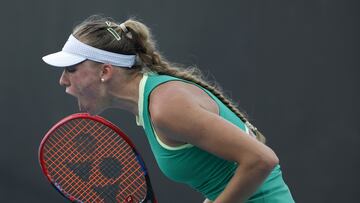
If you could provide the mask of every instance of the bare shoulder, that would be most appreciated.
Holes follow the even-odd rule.
[[[151,101],[150,104],[153,107],[166,101],[172,100],[176,100],[176,98],[191,96],[191,93],[189,85],[182,82],[176,81],[169,81],[158,86],[152,91],[149,100]],[[194,97],[190,97],[191,100]]]
[[[203,90],[195,85],[178,81],[169,81],[158,86],[151,94],[149,100],[149,109],[151,120],[160,139],[165,143],[171,146],[178,146],[188,142],[181,138],[181,136],[167,130],[164,128],[170,128],[174,129],[179,128],[180,120],[193,120],[197,115],[195,109],[199,108],[218,114],[218,106]]]
[[[193,105],[199,106],[209,111],[214,113],[218,113],[218,107],[215,101],[203,90],[194,84],[190,84],[185,82],[177,81],[170,81],[160,85],[154,89],[149,98],[150,102],[149,107],[150,114],[154,114],[165,108],[163,107],[175,108],[178,106],[182,106],[182,104]]]
[[[237,126],[231,123],[215,113],[200,105],[204,104],[203,100],[186,87],[181,84],[175,83],[170,83],[156,88],[150,98],[149,110],[151,115],[151,119],[156,130],[161,132],[162,138],[169,139],[177,144],[182,143],[189,143],[224,159],[236,161],[239,163],[250,162],[249,160],[254,163],[260,160],[264,160],[272,166],[276,161],[276,157],[272,151],[266,146],[247,134]]]

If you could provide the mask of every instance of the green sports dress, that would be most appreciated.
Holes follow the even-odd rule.
[[[207,198],[214,201],[224,189],[232,177],[237,167],[237,163],[222,159],[199,148],[190,144],[186,144],[178,147],[172,147],[168,146],[161,141],[156,134],[151,122],[148,106],[148,100],[151,92],[159,85],[166,82],[176,80],[193,84],[204,90],[217,104],[219,108],[219,112],[220,116],[237,126],[245,132],[250,132],[247,127],[232,111],[210,92],[204,88],[198,85],[182,79],[166,75],[159,75],[152,72],[145,73],[139,85],[139,115],[136,119],[137,124],[143,127],[153,153],[161,171],[170,179],[178,182],[186,184],[203,194]],[[294,201],[288,187],[283,180],[280,165],[277,165],[264,182],[258,189],[249,199],[246,203],[293,203]]]

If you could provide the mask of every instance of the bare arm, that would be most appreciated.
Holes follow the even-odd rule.
[[[179,93],[175,93],[171,95],[161,96],[161,92],[152,102],[150,108],[152,120],[156,128],[161,130],[170,139],[189,143],[197,146],[200,148],[226,160],[236,161],[239,165],[233,177],[223,191],[213,203],[225,203],[244,202],[253,194],[270,173],[274,166],[278,163],[278,159],[275,154],[270,148],[249,136],[236,126],[217,115],[201,107],[191,96],[183,92]]]

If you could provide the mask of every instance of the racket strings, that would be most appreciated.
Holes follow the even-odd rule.
[[[76,124],[78,125],[72,126],[74,127],[68,130],[62,128],[66,128],[69,125],[70,127],[70,124],[63,126],[56,131],[55,131],[53,136],[48,140],[48,144],[44,146],[50,147],[48,148],[50,149],[46,149],[50,152],[47,154],[51,155],[47,158],[50,159],[51,159],[55,156],[60,159],[64,157],[59,156],[59,154],[65,154],[69,152],[69,150],[73,150],[68,148],[70,147],[65,144],[68,143],[72,140],[67,139],[65,138],[69,138],[77,136],[78,132],[79,133],[82,131],[80,129],[76,134],[72,135],[69,137],[69,133],[73,133],[75,129],[80,123]],[[77,158],[74,153],[73,159]],[[83,128],[87,127],[88,124],[84,125]],[[60,139],[57,139],[57,137],[60,137]],[[51,151],[52,149],[57,151]],[[64,150],[65,147],[69,147],[65,149]],[[56,147],[61,146],[58,148]],[[94,126],[91,128],[92,129]],[[59,160],[62,161],[64,160]]]
[[[52,177],[58,179],[56,180],[67,193],[88,201],[95,201],[103,199],[107,196],[112,200],[114,195],[118,193],[119,199],[126,199],[129,195],[133,195],[133,199],[142,200],[146,195],[146,182],[143,177],[144,176],[141,167],[138,163],[131,147],[127,146],[127,144],[116,132],[104,125],[91,121],[90,122],[78,121],[74,118],[74,122],[70,122],[66,125],[62,126],[53,134],[44,148],[47,152],[45,158],[47,163],[47,167]],[[86,178],[89,171],[91,175],[87,178],[94,180],[97,185],[102,185],[102,187],[97,187],[97,192],[95,191],[96,187],[83,183],[87,181],[82,181],[78,174],[84,173]],[[94,159],[90,162],[93,167],[78,167],[77,175],[65,163],[76,163],[80,166],[89,163],[89,159]],[[89,133],[96,134],[95,139],[87,137],[77,137],[81,134]],[[81,142],[77,146],[73,147],[76,142]],[[96,147],[94,147],[94,140],[96,140]],[[92,192],[89,196],[89,188]]]
[[[131,161],[133,163],[131,163],[127,161],[123,161],[124,158],[126,158],[126,155],[130,155],[131,151],[127,151],[124,157],[121,158],[123,159],[119,159],[124,162],[126,166],[132,166],[129,164],[136,164],[136,163],[133,158]],[[103,172],[100,174],[107,176],[104,174],[108,173],[104,171],[111,171],[110,172],[110,174],[113,169],[114,168],[103,168],[102,170]],[[112,150],[112,148],[108,148],[105,146],[104,148],[108,150],[102,153],[99,154],[107,153],[107,151]],[[108,182],[103,182],[100,184],[104,184],[107,185],[111,180],[106,181]],[[98,163],[94,162],[94,165],[98,166]],[[129,179],[125,179],[122,181],[126,181]],[[113,144],[107,144],[111,146]],[[129,171],[131,168],[132,167],[129,167]],[[133,176],[128,176],[128,178],[131,177]],[[97,175],[95,176],[99,176],[101,175]],[[123,145],[125,144],[123,143],[122,143]],[[98,194],[101,195],[101,193]],[[120,176],[119,179],[121,178]],[[122,189],[125,190],[127,189]],[[111,166],[110,164],[109,166]],[[127,172],[126,170],[125,172]],[[111,194],[111,191],[110,192]]]
[[[64,144],[71,141],[72,140],[65,140],[65,141],[65,143],[61,143],[64,139],[69,138],[65,135],[68,135],[68,133],[65,133],[64,129],[60,128],[58,132],[62,132],[65,136],[63,136],[62,135],[57,133],[57,136],[53,136],[53,140],[55,140],[55,142],[56,143],[48,146],[51,146],[50,149],[56,149],[56,146],[59,145],[64,145],[64,146],[58,149],[58,152],[52,151],[48,152],[53,154],[51,155],[56,155],[60,162],[60,166],[55,172],[55,173],[59,172],[63,172],[65,167],[66,167],[66,164],[61,164],[61,163],[65,162],[66,157],[61,157],[59,154],[65,154],[74,150],[70,149],[71,148],[63,149],[67,146]],[[74,153],[71,154],[67,156],[68,157],[72,157],[73,158],[67,161],[68,163],[73,161],[73,159],[78,158]],[[60,138],[64,138],[60,140],[56,140],[57,139],[55,138],[61,136],[63,137]],[[73,132],[74,130],[74,128],[72,128],[71,131],[67,131],[69,132]],[[48,167],[50,168],[54,166],[49,165]],[[65,186],[66,182],[61,185]],[[66,128],[68,126],[63,126],[63,128]],[[68,173],[69,176],[72,173]],[[64,178],[68,178],[66,175]],[[83,126],[86,127],[86,126],[87,125]],[[51,158],[53,157],[48,157]],[[49,141],[51,141],[50,139]],[[81,156],[80,158],[82,158]]]
[[[112,145],[110,144],[109,144],[110,146]],[[109,148],[108,150],[110,150]],[[106,153],[106,152],[105,151],[105,153]]]

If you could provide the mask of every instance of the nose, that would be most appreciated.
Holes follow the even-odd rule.
[[[62,74],[60,78],[59,83],[61,86],[66,86],[64,87],[70,86],[70,82],[68,78],[68,76],[65,70],[62,72]]]

